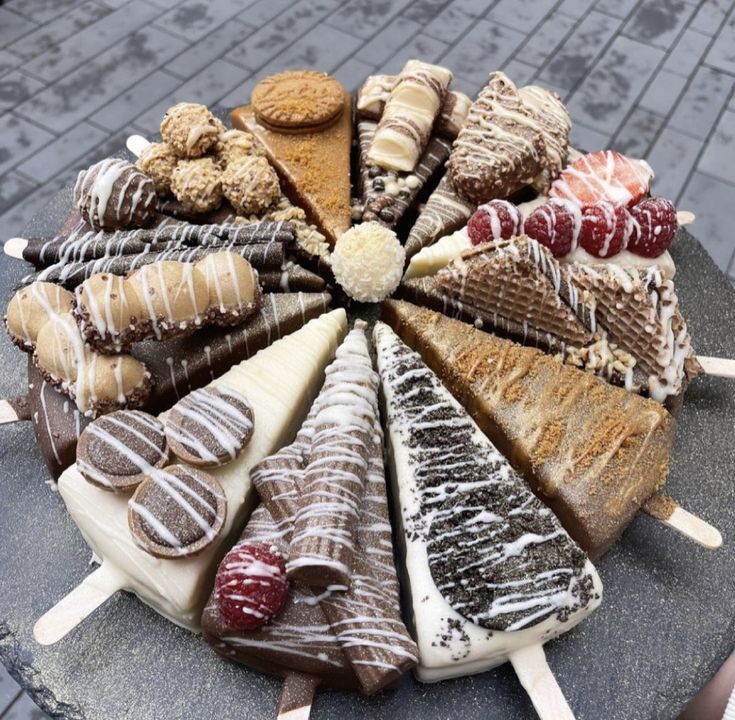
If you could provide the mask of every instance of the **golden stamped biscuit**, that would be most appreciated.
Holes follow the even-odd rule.
[[[325,73],[314,71],[288,71],[269,76],[257,84],[252,92],[251,101],[257,120],[265,125],[284,132],[314,131],[328,126],[338,118],[343,109],[344,89],[336,79]]]

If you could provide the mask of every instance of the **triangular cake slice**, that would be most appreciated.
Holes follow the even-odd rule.
[[[231,114],[232,123],[235,128],[253,133],[264,146],[269,160],[279,174],[284,192],[295,205],[304,209],[310,222],[316,225],[327,238],[332,247],[351,224],[350,160],[352,137],[352,98],[340,85],[341,91],[341,109],[336,118],[332,112],[324,124],[316,128],[311,125],[301,127],[293,125],[287,128],[266,126],[253,105],[236,108]],[[301,100],[286,93],[278,99],[284,109],[297,108]],[[257,85],[252,97],[256,98]],[[271,80],[267,77],[262,83]]]
[[[128,494],[112,492],[90,483],[79,472],[76,465],[66,470],[59,479],[58,488],[66,506],[88,544],[107,570],[105,576],[114,578],[117,588],[133,592],[144,602],[175,623],[194,631],[199,631],[202,611],[213,583],[217,565],[225,549],[234,543],[256,499],[249,472],[259,462],[294,436],[319,389],[325,370],[347,328],[345,310],[335,310],[310,321],[306,326],[274,343],[251,358],[235,366],[209,385],[214,388],[230,389],[244,395],[251,407],[254,421],[252,436],[244,450],[231,463],[208,470],[222,485],[226,498],[227,512],[223,529],[199,554],[166,560],[154,557],[135,544],[128,525]]]
[[[489,438],[558,517],[568,532],[594,560],[610,549],[643,503],[665,484],[676,423],[661,404],[612,386],[595,376],[563,364],[541,352],[480,331],[435,312],[400,301],[386,301],[383,316],[399,335],[416,350],[469,412]]]
[[[373,372],[363,327],[359,322],[338,350],[334,362],[326,369],[326,381],[295,441],[260,463],[253,471],[253,480],[264,504],[247,526],[240,542],[270,542],[277,547],[290,571],[304,535],[301,522],[304,508],[311,514],[307,533],[313,548],[339,550],[350,533],[329,526],[347,498],[338,486],[346,481],[357,508],[349,586],[333,584],[321,590],[311,590],[293,576],[289,584],[290,593],[282,610],[268,623],[251,629],[232,628],[222,610],[220,593],[215,589],[203,613],[203,627],[206,638],[221,655],[284,678],[291,674],[312,676],[315,685],[345,687],[371,694],[393,683],[416,663],[417,651],[400,616],[398,579],[395,571],[383,465],[382,435],[377,402],[377,375]],[[317,466],[327,469],[330,489],[328,509],[325,513],[311,477]],[[361,452],[366,451],[361,488],[345,463],[349,457]],[[350,441],[343,451],[326,457],[320,450],[327,435],[339,444],[341,434]],[[356,418],[365,411],[369,434],[362,437]]]
[[[162,412],[183,396],[204,385],[273,342],[297,330],[310,320],[327,311],[331,298],[328,293],[281,293],[264,294],[260,309],[242,325],[230,328],[207,327],[191,336],[162,342],[148,341],[134,344],[131,354],[146,365],[153,379],[153,389],[144,409],[150,412]],[[77,439],[91,420],[78,411],[76,405],[43,378],[29,355],[28,374],[28,393],[37,444],[53,477],[57,478],[75,460]]]
[[[430,369],[384,323],[376,323],[374,335],[384,401],[394,502],[401,540],[404,579],[421,660],[416,672],[421,681],[434,681],[484,671],[508,660],[513,651],[542,643],[574,627],[599,605],[602,589],[600,579],[586,555],[568,535],[554,515],[536,497]]]

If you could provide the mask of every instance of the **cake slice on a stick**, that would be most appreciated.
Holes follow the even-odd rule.
[[[278,172],[285,193],[294,204],[304,209],[310,222],[316,225],[332,245],[351,226],[350,155],[352,136],[352,100],[341,84],[328,74],[310,71],[280,73],[266,77],[254,88],[250,105],[236,108],[230,115],[234,128],[251,132],[264,146],[269,160]]]
[[[235,541],[255,499],[250,476],[253,466],[293,437],[317,392],[326,367],[346,331],[346,316],[342,309],[322,316],[231,369],[208,386],[211,390],[234,391],[248,400],[254,420],[254,429],[246,448],[234,461],[210,471],[211,476],[221,485],[226,497],[227,513],[223,528],[210,544],[196,555],[166,559],[151,556],[134,541],[128,522],[128,494],[103,489],[85,479],[75,464],[59,478],[59,491],[70,513],[101,565],[64,599],[39,620],[33,634],[43,645],[56,642],[86,618],[95,608],[120,589],[130,591],[169,620],[190,630],[199,631],[201,615],[223,551]]]
[[[377,323],[374,334],[385,407],[394,502],[400,528],[404,577],[421,660],[415,674],[426,683],[484,671],[510,660],[542,718],[573,717],[545,661],[542,643],[574,627],[599,605],[602,591],[601,581],[590,561],[548,508],[539,501],[436,376],[384,323]],[[528,686],[526,680],[535,674],[538,680]]]
[[[435,312],[400,301],[387,301],[384,305],[384,318],[412,348],[416,349],[535,492],[555,513],[569,533],[594,560],[609,550],[644,503],[665,484],[669,469],[669,459],[676,423],[661,404],[610,385],[595,376],[564,364],[540,352],[480,331]]]
[[[317,686],[339,687],[371,694],[391,684],[416,663],[417,651],[400,617],[398,582],[394,566],[383,467],[382,435],[377,408],[377,377],[372,368],[362,324],[358,322],[338,351],[334,362],[327,368],[325,384],[294,442],[261,462],[253,471],[253,480],[263,502],[247,526],[239,545],[230,553],[233,557],[243,548],[264,542],[278,550],[285,580],[287,567],[298,565],[293,553],[302,543],[299,518],[307,506],[313,507],[310,524],[312,543],[328,555],[343,558],[342,548],[352,533],[338,531],[337,524],[346,529],[323,504],[323,493],[311,494],[312,472],[316,467],[324,477],[330,477],[336,511],[345,495],[335,486],[347,484],[357,502],[350,565],[349,589],[343,582],[319,588],[304,586],[296,573],[290,573],[289,591],[280,606],[256,618],[249,611],[248,588],[231,576],[232,564],[226,557],[219,569],[217,584],[203,614],[203,633],[219,654],[257,669],[285,678],[282,705],[291,704],[289,688],[296,678],[305,679],[309,691],[297,706],[306,709]],[[323,432],[337,439],[335,420],[350,439],[347,448],[331,455],[316,454],[323,445]],[[365,454],[362,482],[354,482],[354,466],[345,471],[345,457]],[[230,601],[235,596],[242,598],[241,610]],[[332,568],[334,563],[321,559],[324,568]]]

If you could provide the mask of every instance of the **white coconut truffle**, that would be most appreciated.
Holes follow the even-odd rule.
[[[343,234],[338,240],[332,254],[332,268],[337,281],[352,299],[363,302],[380,302],[393,293],[397,288],[401,278],[405,261],[405,251],[394,232],[376,222],[368,222],[354,227]]]

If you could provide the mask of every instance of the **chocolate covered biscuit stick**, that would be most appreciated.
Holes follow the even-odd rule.
[[[295,239],[293,227],[290,223],[278,223],[264,222],[249,224],[207,225],[174,224],[155,229],[143,229],[110,233],[100,232],[84,232],[58,236],[51,239],[30,238],[22,250],[22,258],[40,268],[59,263],[83,262],[96,259],[124,255],[133,255],[192,247],[221,247],[240,245],[290,245]]]

